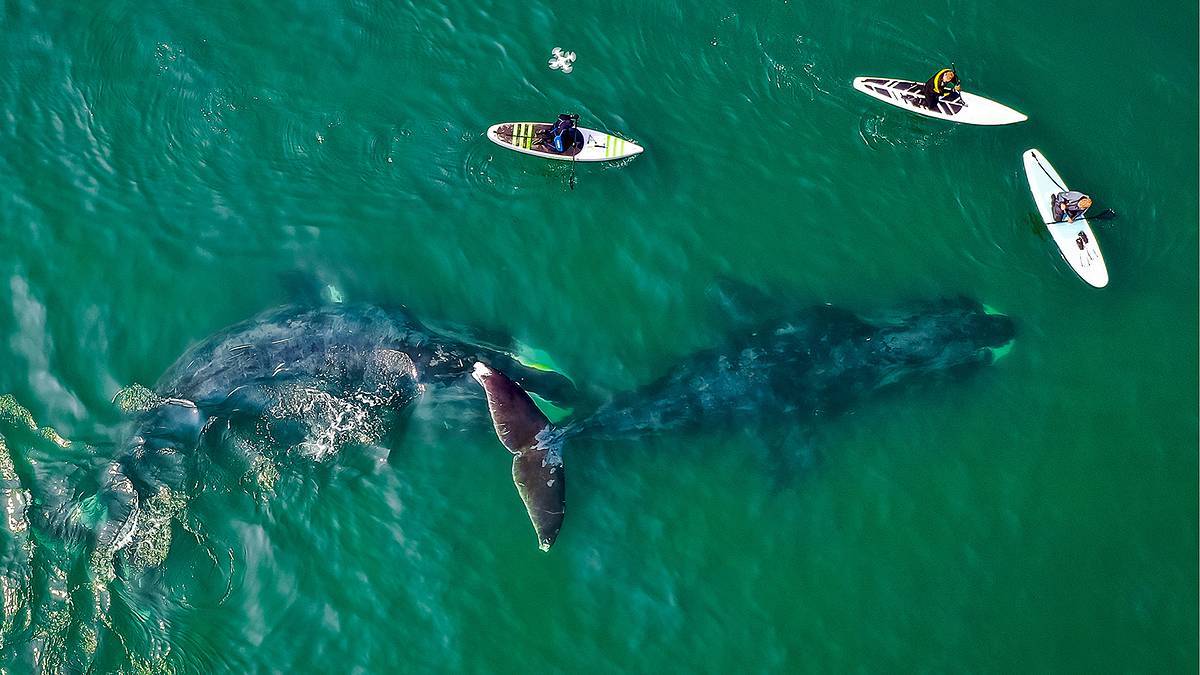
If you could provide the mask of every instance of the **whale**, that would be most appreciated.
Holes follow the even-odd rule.
[[[113,642],[113,612],[137,612],[137,605],[156,601],[153,579],[163,573],[174,534],[191,533],[203,548],[202,526],[187,507],[206,490],[226,491],[234,483],[264,497],[272,491],[282,464],[318,463],[336,457],[345,446],[380,447],[405,418],[434,422],[432,429],[486,424],[482,396],[470,378],[475,363],[503,369],[546,403],[568,409],[579,393],[570,379],[530,357],[550,358],[503,337],[460,326],[423,324],[403,308],[337,302],[281,306],[213,333],[183,352],[151,388],[133,384],[119,391],[113,401],[127,415],[109,444],[76,443],[37,423],[10,395],[0,398],[0,462],[0,588],[5,601],[0,616],[0,649],[20,672],[88,672],[103,651],[153,650],[147,642],[134,649],[134,640],[157,640],[156,634],[120,635]],[[48,599],[35,607],[27,603],[39,595]],[[216,566],[219,553],[207,551]]]
[[[484,362],[511,372],[520,385],[554,403],[568,403],[576,389],[565,375],[522,363],[514,354],[463,329],[436,328],[420,323],[406,311],[359,304],[339,304],[321,307],[283,306],[215,333],[184,352],[149,391],[142,391],[130,429],[114,457],[101,468],[96,501],[102,514],[95,531],[96,559],[108,560],[150,533],[144,524],[147,507],[164,494],[189,494],[200,481],[199,450],[209,445],[237,449],[249,435],[315,460],[322,460],[344,442],[372,442],[387,429],[393,416],[422,398],[452,392],[447,396],[478,396],[469,380],[474,363]],[[234,452],[234,461],[254,462]]]
[[[826,305],[808,308],[778,319],[751,326],[714,347],[695,353],[672,366],[658,379],[632,391],[619,394],[586,415],[557,425],[551,423],[525,391],[522,384],[492,364],[478,362],[472,366],[472,378],[484,389],[496,436],[513,457],[513,476],[535,532],[540,550],[548,551],[558,537],[565,516],[566,482],[563,467],[563,444],[576,437],[613,441],[669,432],[715,433],[754,421],[784,418],[801,419],[836,415],[881,392],[898,389],[917,381],[960,379],[989,364],[1006,350],[1015,337],[1014,320],[968,298],[922,302],[869,316]]]

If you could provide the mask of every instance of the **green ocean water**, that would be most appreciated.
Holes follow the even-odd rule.
[[[321,463],[296,461],[265,494],[232,483],[197,495],[179,521],[167,559],[148,574],[115,580],[100,651],[69,635],[59,648],[99,672],[432,672],[1197,671],[1197,146],[1197,9],[1195,3],[858,2],[578,2],[40,3],[13,1],[0,9],[0,389],[76,445],[66,451],[3,420],[0,431],[18,465],[113,451],[125,427],[112,397],[131,383],[151,384],[189,346],[231,324],[325,286],[351,301],[408,306],[418,317],[484,328],[545,351],[584,388],[601,398],[639,386],[735,329],[711,300],[713,283],[728,278],[765,289],[790,309],[827,303],[861,312],[928,298],[968,295],[1014,317],[1020,333],[1010,354],[973,378],[876,397],[833,419],[781,420],[760,430],[660,436],[623,444],[581,443],[568,448],[570,516],[553,550],[539,553],[509,478],[509,459],[487,425],[454,425],[421,410],[380,448],[351,448]],[[1090,289],[1065,265],[1035,213],[1020,158],[1037,146],[1069,182],[1121,216],[1095,229],[1112,277],[1107,289]],[[858,74],[923,79],[952,59],[971,90],[1025,111],[1031,121],[1007,128],[971,128],[918,118],[853,91]],[[571,168],[501,150],[482,134],[492,122],[550,118],[578,111],[583,126],[618,132],[648,148],[628,163]],[[31,636],[57,633],[48,618],[79,615],[37,572],[27,595],[5,593],[0,666],[25,673]],[[808,471],[786,476],[771,460],[779,449],[821,457]],[[5,579],[23,575],[10,526],[3,531]],[[555,45],[579,54],[569,76],[546,66]]]

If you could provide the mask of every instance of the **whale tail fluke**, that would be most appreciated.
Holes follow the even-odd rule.
[[[471,376],[484,388],[490,414],[499,440],[513,455],[513,479],[533,525],[540,549],[546,552],[552,546],[561,528],[565,512],[565,479],[561,454],[561,435],[523,389],[505,374],[480,362],[476,362]]]

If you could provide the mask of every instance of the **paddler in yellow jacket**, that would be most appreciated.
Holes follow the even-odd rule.
[[[943,68],[924,84],[923,92],[925,96],[925,105],[928,109],[937,111],[937,102],[942,99],[962,90],[958,77],[953,68]]]

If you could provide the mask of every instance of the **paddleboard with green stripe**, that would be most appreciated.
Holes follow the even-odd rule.
[[[508,149],[545,158],[565,161],[590,162],[612,161],[631,157],[643,152],[643,147],[633,142],[607,133],[579,127],[583,137],[582,144],[569,148],[563,153],[554,152],[550,147],[539,142],[553,126],[553,123],[533,122],[506,122],[491,126],[487,132],[488,138],[493,142]]]

